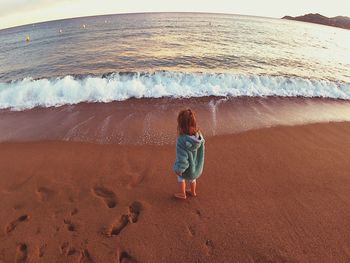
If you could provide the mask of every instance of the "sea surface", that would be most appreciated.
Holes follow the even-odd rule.
[[[145,137],[156,139],[162,129],[152,131],[156,112],[163,111],[173,118],[180,107],[192,107],[197,109],[208,124],[203,124],[209,134],[215,134],[221,129],[225,133],[269,126],[325,121],[339,121],[350,120],[350,30],[294,21],[237,15],[193,13],[144,13],[87,17],[47,22],[0,30],[0,141],[4,141],[27,137],[31,139],[68,139],[102,141],[109,136],[113,142],[119,142],[125,134],[112,136],[105,133],[109,128],[112,132],[121,128],[112,126],[120,122],[143,123],[142,132],[136,136],[137,141],[144,142]],[[33,132],[40,122],[42,129],[50,126],[53,114],[59,112],[66,121],[62,132]],[[112,120],[114,116],[112,104],[119,110],[118,120]],[[217,128],[219,116],[226,116]],[[96,117],[96,112],[105,112],[104,116]],[[136,104],[140,108],[131,108],[126,105]],[[14,120],[21,117],[24,121],[20,124]],[[47,122],[43,121],[42,114],[47,116]],[[163,135],[169,134],[169,130],[163,130]],[[230,122],[230,128],[222,129]],[[81,128],[88,124],[89,128]],[[88,103],[90,107],[81,104]]]

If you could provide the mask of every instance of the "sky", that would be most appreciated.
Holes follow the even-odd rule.
[[[96,0],[92,1],[88,0],[0,0],[0,29],[21,25],[66,18],[95,15],[125,13],[144,12],[203,12],[226,13],[261,16],[278,18],[287,15],[297,16],[309,13],[319,13],[326,16],[334,16],[341,15],[350,17],[350,0],[286,0],[200,0]]]

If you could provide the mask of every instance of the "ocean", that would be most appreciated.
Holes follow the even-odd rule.
[[[350,30],[288,20],[223,14],[185,13],[143,13],[86,17],[47,22],[0,30],[0,141],[52,139],[65,140],[90,141],[105,143],[171,143],[176,135],[176,112],[183,107],[193,107],[202,121],[202,126],[208,135],[222,134],[278,125],[293,125],[306,123],[350,120]]]

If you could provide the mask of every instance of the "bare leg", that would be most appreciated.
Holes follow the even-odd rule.
[[[190,188],[188,189],[186,189],[186,193],[194,197],[195,197],[197,196],[196,191],[196,181],[192,181],[194,182],[190,182]]]
[[[191,191],[191,192],[193,196],[197,196],[196,191],[196,181],[194,181],[190,183]]]
[[[183,199],[186,199],[186,185],[185,181],[177,183],[179,184],[179,193],[175,193],[175,195],[174,193],[175,197]]]

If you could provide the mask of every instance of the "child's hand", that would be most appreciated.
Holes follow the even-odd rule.
[[[183,174],[179,171],[175,171],[175,172],[177,176],[181,176]]]

